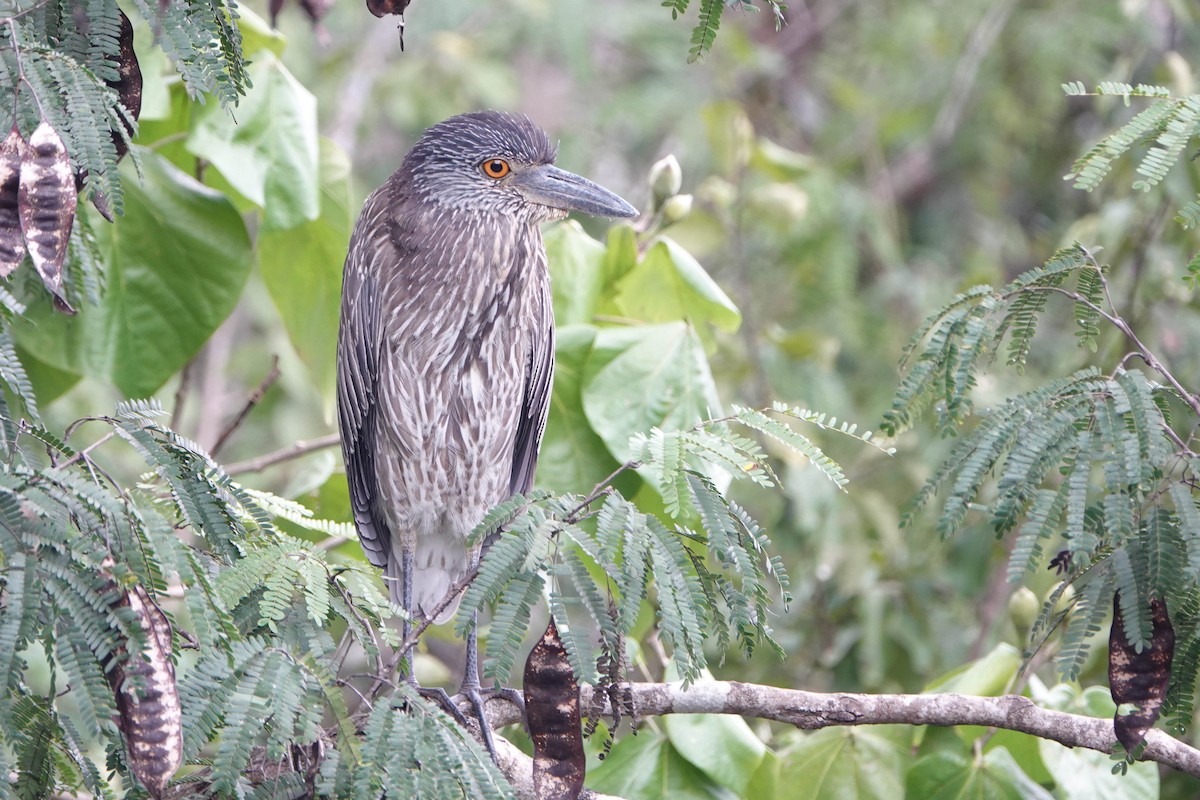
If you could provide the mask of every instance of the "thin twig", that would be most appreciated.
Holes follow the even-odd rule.
[[[110,431],[88,446],[78,451],[68,459],[53,466],[54,470],[61,470],[89,457],[92,451],[114,438],[115,433]]]
[[[250,395],[240,411],[223,429],[209,452],[214,458],[230,437],[244,421],[252,410],[261,402],[266,392],[276,381],[280,375],[278,355],[273,355],[270,370],[257,387]]]
[[[181,423],[187,394],[190,388],[192,371],[195,359],[187,361],[180,373],[179,382],[175,393],[172,414],[169,422],[171,430],[178,430]]]
[[[629,460],[620,466],[598,483],[594,487],[591,493],[585,497],[582,501],[565,516],[563,522],[574,523],[579,521],[576,515],[580,513],[594,502],[602,495],[607,493],[611,484],[618,476],[627,471],[641,466],[641,462],[636,460]]]
[[[303,456],[314,451],[339,445],[340,437],[336,432],[315,439],[298,441],[293,444],[279,450],[260,456],[242,461],[229,464],[225,466],[226,474],[233,475],[261,471],[271,466]]]

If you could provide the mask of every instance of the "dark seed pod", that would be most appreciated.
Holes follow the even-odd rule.
[[[131,655],[112,666],[106,673],[115,696],[118,712],[117,724],[126,742],[129,768],[155,799],[163,797],[167,784],[182,762],[182,715],[171,652],[171,630],[169,622],[141,585],[122,592],[116,606],[127,606],[137,615],[146,639],[146,646],[141,656]],[[137,684],[129,680],[133,675],[140,679]]]
[[[26,249],[18,209],[18,199],[21,163],[26,147],[25,142],[15,124],[0,148],[0,277],[8,277],[24,260]]]
[[[130,117],[136,121],[140,115],[143,87],[143,80],[133,43],[133,26],[124,12],[118,9],[120,24],[118,59],[117,67],[119,79],[107,84],[117,91],[118,97]],[[114,216],[108,199],[103,193],[94,190],[91,196],[92,204],[108,222],[114,222]],[[128,150],[127,138],[112,130],[111,134],[118,161]],[[88,173],[85,169],[75,174],[75,194],[81,192]],[[131,137],[134,131],[132,123],[122,121],[126,134]]]
[[[33,132],[21,163],[18,205],[21,228],[32,260],[47,289],[69,309],[62,292],[62,270],[75,214],[77,198],[72,168],[64,143],[52,126],[44,121]]]
[[[586,760],[582,740],[579,688],[552,617],[545,632],[527,659],[524,675],[524,693],[528,726],[534,747],[533,783],[535,796],[540,800],[575,800],[582,790],[586,769]]]
[[[412,0],[367,0],[367,5],[372,14],[378,17],[382,17],[386,15],[403,15],[406,8]]]
[[[133,46],[134,31],[130,19],[120,10],[119,59],[118,67],[119,79],[110,85],[117,91],[119,100],[134,120],[139,119],[142,102],[143,81],[139,63]],[[127,145],[124,138],[114,132],[113,138],[119,160],[127,151]],[[132,125],[126,125],[127,134],[133,134]]]
[[[1128,754],[1133,754],[1157,719],[1164,701],[1170,677],[1175,640],[1175,633],[1169,619],[1166,604],[1159,598],[1150,601],[1152,632],[1149,646],[1138,653],[1127,639],[1118,601],[1119,593],[1114,595],[1114,618],[1110,633],[1109,654],[1109,678],[1112,697],[1118,708],[1114,721],[1115,735]],[[1122,714],[1119,707],[1129,703],[1135,707],[1129,714]]]

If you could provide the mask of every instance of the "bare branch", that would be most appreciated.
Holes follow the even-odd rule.
[[[335,446],[339,444],[340,440],[338,433],[334,433],[314,439],[298,441],[291,445],[268,454],[243,461],[231,463],[225,466],[226,474],[233,475],[261,471],[273,465],[297,458],[317,450]]]
[[[267,374],[256,388],[251,392],[242,408],[238,413],[225,427],[210,450],[210,454],[215,458],[216,455],[253,409],[263,398],[266,392],[276,381],[280,375],[278,355],[272,357],[271,367]]]
[[[635,683],[630,685],[636,711],[641,716],[676,714],[720,713],[778,721],[806,730],[845,725],[897,724],[946,726],[969,725],[1000,728],[1025,733],[1072,747],[1082,747],[1111,754],[1116,743],[1112,721],[1040,708],[1022,696],[978,697],[947,693],[914,695],[884,694],[818,693],[738,682],[703,681],[684,690],[680,683]],[[1156,762],[1200,778],[1200,751],[1156,728],[1149,733],[1143,760]],[[521,721],[518,709],[497,697],[488,703],[488,719],[497,727]],[[585,709],[591,705],[592,687],[581,686],[581,701]]]

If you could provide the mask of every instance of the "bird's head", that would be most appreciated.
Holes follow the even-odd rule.
[[[493,111],[479,111],[452,117],[427,129],[405,158],[400,172],[405,172],[422,200],[455,209],[479,212],[495,212],[534,223],[564,218],[571,210],[595,216],[626,218],[637,216],[638,210],[617,195],[584,178],[553,166],[557,152],[544,131],[526,117]]]

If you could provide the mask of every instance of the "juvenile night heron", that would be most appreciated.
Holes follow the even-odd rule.
[[[355,522],[367,559],[382,569],[393,599],[416,618],[449,621],[460,603],[457,596],[439,611],[449,592],[479,560],[479,550],[467,548],[466,538],[490,507],[531,487],[550,400],[554,337],[547,258],[538,224],[565,217],[569,211],[612,217],[633,217],[637,210],[616,195],[583,178],[552,166],[557,151],[544,132],[524,116],[486,111],[455,116],[428,129],[405,157],[398,171],[367,199],[352,235],[345,267],[337,361],[337,395],[340,429]],[[483,718],[474,628],[471,628],[462,690]]]

